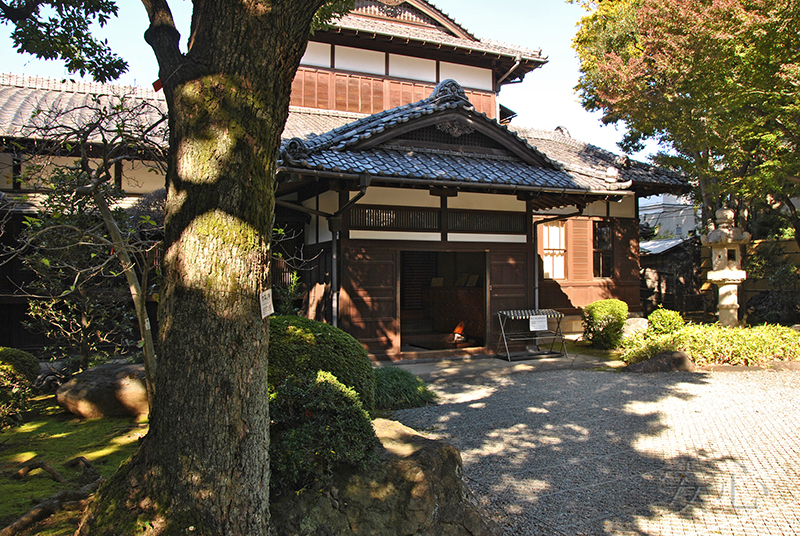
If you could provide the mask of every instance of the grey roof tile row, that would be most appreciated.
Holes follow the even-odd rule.
[[[336,22],[335,26],[344,30],[373,33],[388,36],[425,42],[443,46],[449,46],[469,50],[474,52],[513,57],[519,55],[521,59],[530,61],[545,62],[546,58],[539,49],[530,49],[490,40],[478,40],[474,41],[457,37],[438,29],[399,24],[395,22],[372,19],[353,14],[349,14]]]
[[[525,189],[547,188],[592,191],[615,191],[632,181],[632,189],[643,188],[647,191],[673,191],[685,188],[687,183],[682,177],[651,165],[633,161],[556,132],[502,127],[484,115],[475,112],[452,86],[448,93],[368,116],[357,114],[291,107],[284,134],[286,148],[293,141],[302,141],[301,151],[294,162],[284,161],[284,165],[297,166],[316,171],[365,172],[378,176],[416,180],[444,181],[475,185],[518,187]],[[471,119],[487,122],[510,141],[525,144],[551,168],[531,165],[518,158],[499,158],[481,154],[422,148],[410,150],[406,147],[399,147],[390,140],[364,151],[352,150],[356,144],[410,121],[457,108],[470,113]],[[25,127],[31,125],[31,114],[39,109],[75,110],[71,119],[79,123],[97,95],[117,96],[127,94],[145,100],[164,110],[166,106],[163,96],[150,90],[92,83],[88,84],[0,73],[0,136],[18,137],[25,134]],[[616,178],[608,173],[609,167],[615,170]]]

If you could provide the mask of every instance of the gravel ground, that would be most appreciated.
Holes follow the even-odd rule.
[[[800,372],[737,372],[630,374],[595,371],[567,370],[438,381],[431,385],[441,397],[437,406],[395,412],[396,419],[433,437],[447,439],[462,452],[465,479],[486,511],[501,524],[507,535],[671,535],[675,534],[770,535],[800,534],[800,394]]]

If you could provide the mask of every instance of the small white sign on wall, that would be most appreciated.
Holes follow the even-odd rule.
[[[260,301],[261,315],[262,319],[274,314],[274,308],[272,298],[272,289],[270,289],[265,291],[260,294]]]
[[[529,316],[529,331],[548,331],[548,326],[547,317],[543,315],[538,315],[534,316]]]

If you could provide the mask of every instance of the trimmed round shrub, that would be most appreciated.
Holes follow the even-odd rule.
[[[268,376],[269,390],[273,391],[289,377],[301,372],[315,374],[320,370],[329,372],[335,376],[339,382],[355,390],[358,394],[365,410],[372,411],[374,407],[374,396],[375,382],[372,366],[366,349],[350,335],[331,325],[302,317],[291,316],[274,316],[270,318],[270,331]]]
[[[777,325],[765,325],[746,328],[730,328],[717,324],[690,324],[677,331],[661,335],[639,336],[626,340],[621,358],[626,363],[631,364],[651,358],[664,351],[682,351],[687,353],[698,366],[721,364],[756,366],[763,366],[772,361],[800,361],[800,333],[790,328]]]
[[[374,369],[376,386],[375,395],[375,405],[377,410],[391,410],[421,407],[435,400],[436,396],[419,377],[404,369],[394,366],[387,366]]]
[[[371,462],[377,460],[380,443],[376,436],[369,416],[363,407],[356,391],[340,383],[330,372],[320,371],[315,375],[306,374],[288,377],[270,397],[270,457],[271,475],[270,482],[272,493],[277,496],[299,491],[328,481],[337,467],[344,466],[364,467]]]
[[[12,348],[0,347],[0,429],[21,423],[21,413],[29,408],[29,399],[32,394],[31,386],[39,374],[39,364],[37,359],[28,352]]]
[[[37,358],[28,352],[14,348],[0,347],[0,367],[10,367],[25,378],[32,384],[36,379],[40,373],[40,367]]]
[[[609,349],[617,348],[622,340],[624,324],[628,314],[628,307],[625,302],[615,299],[607,299],[594,302],[586,306],[582,314],[582,318],[584,330],[583,339],[591,343],[594,348]]]
[[[673,310],[665,309],[659,305],[659,308],[652,312],[648,317],[648,326],[647,331],[648,335],[661,335],[677,331],[684,327],[685,323],[679,312]]]

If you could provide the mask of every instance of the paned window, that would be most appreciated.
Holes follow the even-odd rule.
[[[611,223],[607,221],[596,221],[594,224],[594,277],[599,278],[608,278],[612,277],[613,256],[612,241],[612,230]]]
[[[565,268],[566,264],[566,242],[565,221],[543,224],[541,228],[542,234],[542,250],[543,272],[545,278],[554,279],[564,279],[566,276]]]

